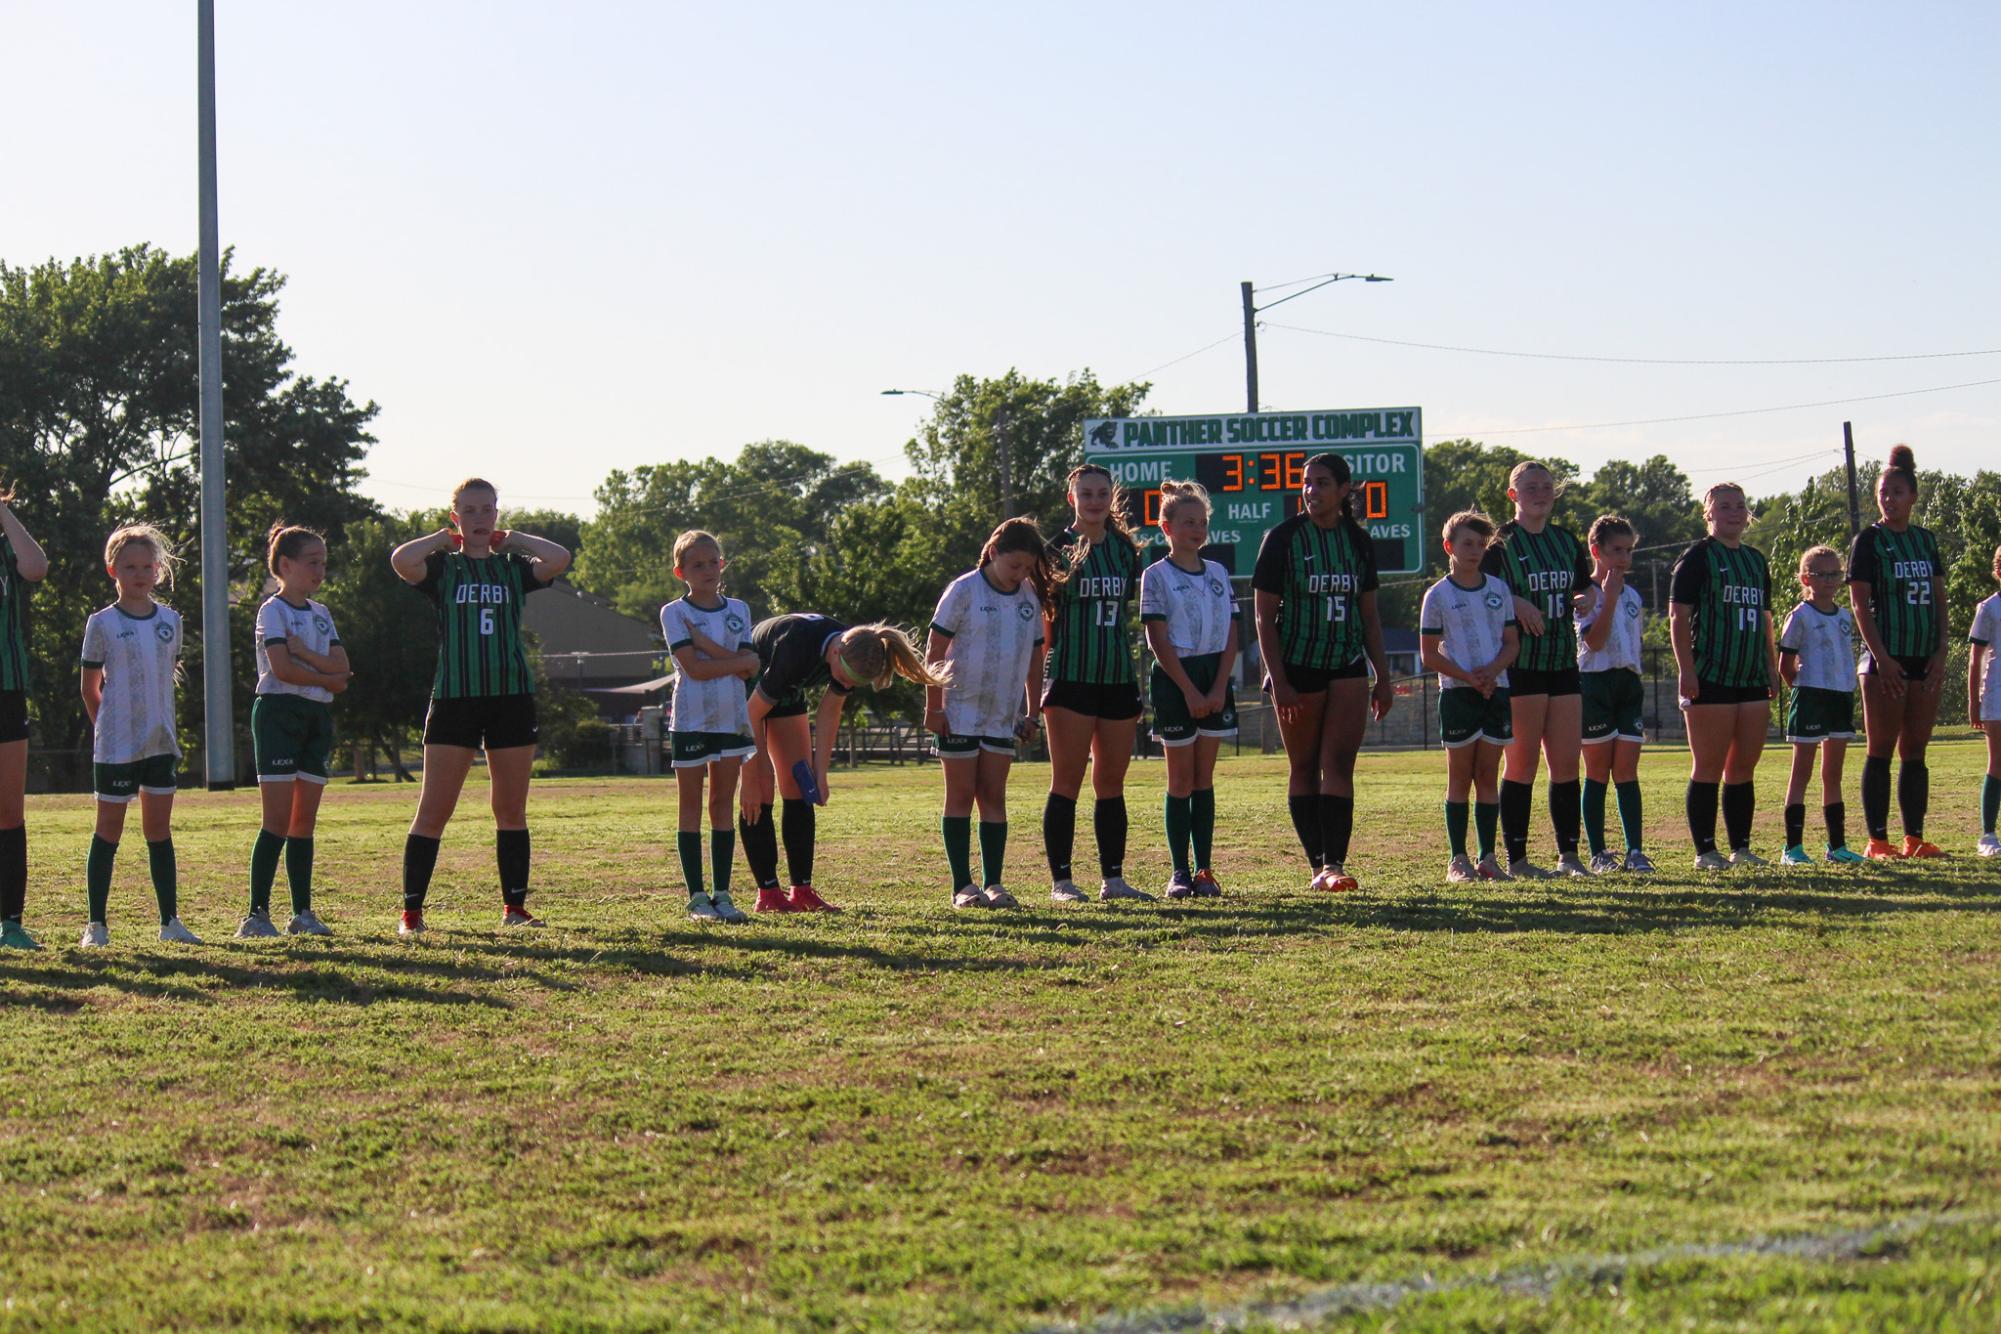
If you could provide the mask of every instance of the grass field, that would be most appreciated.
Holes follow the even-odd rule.
[[[333,785],[320,829],[320,908],[336,939],[233,942],[255,796],[188,794],[178,812],[183,916],[211,945],[158,945],[136,829],[121,860],[108,952],[77,952],[89,800],[33,798],[30,923],[50,949],[0,959],[0,1327],[274,1325],[313,1328],[1033,1328],[1118,1319],[1117,1328],[1177,1329],[1200,1308],[1281,1320],[1259,1306],[1342,1284],[1411,1282],[1347,1318],[1372,1328],[1720,1324],[1804,1328],[2001,1326],[2001,867],[1969,855],[1980,751],[1957,741],[1933,754],[1934,835],[1957,855],[1923,867],[1691,876],[1681,820],[1682,755],[1658,751],[1644,771],[1659,876],[1453,890],[1444,886],[1439,754],[1364,757],[1353,896],[1309,895],[1284,811],[1282,765],[1249,757],[1222,765],[1218,866],[1228,897],[1191,905],[1048,906],[1038,836],[1044,768],[1016,770],[1012,877],[1023,911],[955,914],[946,906],[935,766],[835,774],[817,881],[846,914],[695,928],[675,887],[671,786],[649,781],[545,782],[532,802],[543,933],[499,935],[489,827],[476,786],[445,844],[427,938],[397,941],[398,856],[415,789]],[[1164,879],[1157,762],[1134,768],[1131,878],[1151,889]],[[1886,1226],[1854,1246],[1730,1249],[1728,1244]],[[1775,855],[1781,763],[1761,783],[1760,848]]]

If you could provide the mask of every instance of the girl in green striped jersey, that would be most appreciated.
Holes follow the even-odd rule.
[[[1853,618],[1866,646],[1861,673],[1866,749],[1860,789],[1869,839],[1864,855],[1875,860],[1943,856],[1942,851],[1922,837],[1929,796],[1926,752],[1940,704],[1946,642],[1946,585],[1937,541],[1928,530],[1910,521],[1919,493],[1913,450],[1903,443],[1893,447],[1876,489],[1880,520],[1855,536],[1847,569]],[[1903,760],[1896,792],[1905,836],[1901,848],[1888,841],[1891,753]]]
[[[1753,780],[1770,722],[1770,702],[1781,679],[1770,611],[1772,581],[1764,554],[1741,541],[1752,518],[1743,487],[1726,481],[1710,488],[1703,500],[1709,536],[1692,544],[1677,561],[1672,577],[1670,625],[1692,762],[1685,807],[1700,870],[1764,864],[1749,848],[1755,807]],[[1731,850],[1727,858],[1716,849],[1715,835],[1719,796]]]
[[[25,606],[28,584],[42,581],[48,570],[48,558],[11,509],[16,492],[0,484],[0,948],[39,949],[39,945],[22,927],[28,870],[24,796],[28,740],[27,694],[28,652]]]
[[[532,677],[521,636],[520,616],[525,595],[549,585],[568,568],[572,554],[556,542],[500,528],[496,487],[481,478],[469,478],[453,490],[450,526],[397,547],[390,558],[397,575],[436,602],[441,639],[439,664],[425,726],[423,775],[418,808],[406,841],[403,871],[404,908],[397,933],[408,936],[425,930],[422,911],[443,834],[478,749],[486,752],[496,833],[496,853],[503,900],[502,926],[542,926],[526,908],[531,852],[525,805],[537,734]]]

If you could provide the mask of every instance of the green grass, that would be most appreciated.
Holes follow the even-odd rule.
[[[1981,752],[1958,741],[1933,753],[1934,835],[1957,855],[1926,866],[1691,876],[1680,823],[1683,756],[1657,751],[1644,772],[1659,877],[1450,890],[1444,885],[1439,754],[1364,757],[1353,896],[1307,893],[1272,759],[1225,760],[1219,785],[1221,902],[1050,908],[1038,862],[1042,767],[1016,770],[1011,875],[1023,912],[955,914],[945,905],[936,766],[835,774],[817,881],[845,915],[695,929],[680,910],[671,785],[649,781],[543,782],[531,803],[545,933],[499,935],[489,827],[476,786],[445,843],[427,938],[397,941],[398,856],[415,789],[333,785],[320,828],[321,908],[337,939],[234,943],[255,796],[188,794],[177,812],[185,920],[214,943],[196,950],[157,944],[135,822],[112,901],[112,950],[76,952],[89,801],[33,798],[30,924],[51,948],[0,963],[0,1326],[215,1325],[651,1328],[1010,1328],[1281,1300],[1331,1285],[1428,1276],[1445,1283],[1590,1256],[1850,1228],[1958,1211],[1851,1256],[1736,1255],[1658,1260],[1606,1277],[1567,1271],[1548,1292],[1474,1283],[1349,1318],[1372,1327],[1736,1323],[1794,1328],[1992,1326],[2001,1231],[2001,867],[1969,856]],[[1163,880],[1157,762],[1134,769],[1132,879]],[[1760,846],[1775,854],[1780,757],[1761,783]]]

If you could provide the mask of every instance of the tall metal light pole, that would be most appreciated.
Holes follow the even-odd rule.
[[[1256,340],[1256,316],[1263,311],[1336,282],[1347,280],[1359,280],[1370,283],[1389,282],[1393,278],[1372,274],[1336,273],[1322,276],[1318,282],[1312,279],[1299,280],[1313,284],[1260,307],[1254,303],[1256,290],[1250,280],[1240,283],[1243,316],[1246,369],[1247,411],[1254,414],[1259,411],[1259,382]],[[1291,282],[1278,287],[1299,285]]]
[[[198,0],[199,314],[199,393],[200,537],[206,786],[212,790],[231,787],[236,780],[228,631],[229,574],[226,555],[216,142],[214,0]]]

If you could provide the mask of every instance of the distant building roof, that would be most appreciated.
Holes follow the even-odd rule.
[[[566,683],[621,684],[644,681],[654,675],[664,648],[656,626],[618,611],[605,599],[561,580],[524,601],[523,628],[536,636],[554,678]]]

